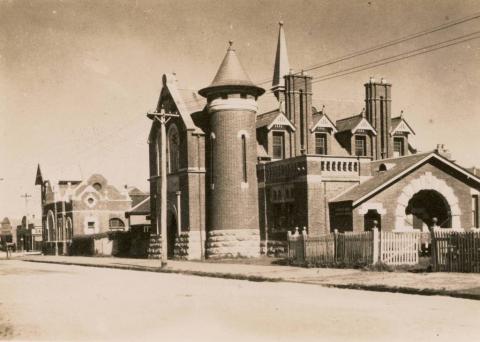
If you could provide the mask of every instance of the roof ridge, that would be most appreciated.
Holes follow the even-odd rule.
[[[335,120],[338,122],[339,121],[343,121],[349,119],[355,118],[357,117],[361,117],[361,114],[362,113],[358,114],[348,117],[340,119]]]

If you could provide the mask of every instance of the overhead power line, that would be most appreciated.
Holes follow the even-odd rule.
[[[380,66],[403,60],[431,52],[448,47],[456,45],[480,38],[480,31],[476,31],[476,32],[439,43],[430,45],[425,47],[413,50],[397,55],[381,59],[368,63],[354,67],[341,70],[328,74],[320,76],[314,81],[311,83],[315,83],[338,77],[344,76]]]
[[[322,62],[323,63],[314,64],[302,69],[304,71],[309,71],[317,69],[328,66],[360,56],[383,49],[389,47],[433,33],[450,28],[454,26],[458,25],[480,18],[480,11],[469,16],[464,17],[445,24],[439,25],[429,29],[408,35],[389,41],[361,50],[350,53],[343,56]],[[264,84],[268,83],[272,81],[272,78],[259,81],[257,84]],[[299,72],[293,74],[299,74]]]

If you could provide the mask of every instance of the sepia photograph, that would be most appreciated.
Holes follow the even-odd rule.
[[[480,0],[0,0],[0,341],[416,341],[478,341],[480,335]]]

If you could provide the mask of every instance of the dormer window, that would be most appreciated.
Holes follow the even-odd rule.
[[[280,132],[277,131],[273,132],[272,151],[272,155],[273,159],[284,159],[284,154],[285,136],[284,132]]]
[[[327,135],[324,133],[316,133],[315,136],[315,153],[321,155],[326,155],[327,153]]]
[[[355,138],[355,155],[358,156],[366,156],[366,136],[362,135],[356,135]]]
[[[405,154],[404,143],[404,139],[401,137],[394,137],[393,140],[393,147],[395,156],[404,156]]]

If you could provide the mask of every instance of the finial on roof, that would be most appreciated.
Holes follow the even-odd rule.
[[[363,119],[365,116],[365,106],[362,110],[361,115]]]
[[[322,107],[322,111],[321,109],[322,114],[325,114],[325,106],[323,103]]]
[[[386,82],[385,78],[383,77],[382,77],[380,82],[381,84],[385,84]]]
[[[229,45],[228,50],[232,50],[233,49],[232,45],[233,47],[233,40],[229,40],[228,44],[229,42]]]
[[[284,23],[281,19],[279,22],[280,27],[281,26],[285,25],[284,24]]]
[[[370,76],[369,81],[370,83],[374,83],[375,82],[375,78],[372,76]]]
[[[404,111],[402,109],[400,113],[400,118],[403,118]]]

